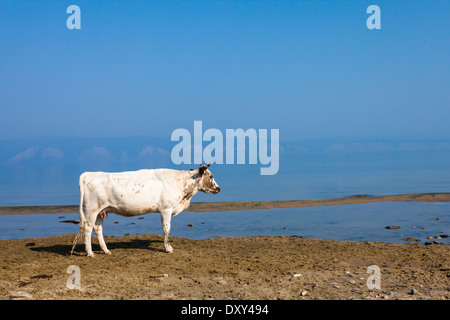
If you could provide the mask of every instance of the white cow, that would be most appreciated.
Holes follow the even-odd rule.
[[[155,212],[160,212],[163,232],[164,232],[164,244],[166,252],[174,252],[169,242],[169,236],[171,224],[171,217],[177,215],[189,206],[191,198],[199,191],[217,194],[220,189],[208,168],[210,164],[206,166],[200,165],[197,170],[181,171],[170,169],[146,169],[134,171],[114,173],[96,172],[86,172],[81,175],[79,180],[80,190],[80,229],[73,243],[72,253],[78,239],[84,231],[86,252],[89,257],[94,256],[91,246],[91,237],[92,229],[96,233],[101,249],[107,254],[112,253],[107,249],[102,232],[103,218],[110,212],[125,216],[135,216]],[[83,199],[85,204],[86,217],[83,212]]]

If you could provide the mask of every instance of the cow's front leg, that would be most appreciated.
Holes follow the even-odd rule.
[[[173,249],[169,243],[169,236],[171,225],[172,210],[165,210],[161,211],[161,219],[162,227],[164,235],[164,243],[165,251],[169,253],[173,253]]]

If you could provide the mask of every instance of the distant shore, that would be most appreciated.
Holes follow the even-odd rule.
[[[289,200],[267,201],[224,202],[192,202],[185,211],[192,212],[208,212],[231,211],[266,209],[305,207],[339,205],[394,201],[399,202],[403,201],[426,202],[450,202],[450,193],[416,193],[414,194],[407,194],[376,196],[372,196],[361,194],[343,198],[322,199],[312,200]],[[79,211],[79,205],[57,205],[55,206],[6,206],[0,207],[0,215],[46,214],[67,213],[74,213]]]

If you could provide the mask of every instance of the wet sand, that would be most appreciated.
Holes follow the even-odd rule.
[[[69,255],[74,234],[42,238],[9,240],[0,241],[0,299],[114,299],[144,299],[157,300],[206,299],[219,300],[330,299],[383,300],[404,299],[450,300],[450,246],[442,244],[429,245],[339,241],[276,236],[266,237],[244,237],[195,240],[174,237],[170,239],[175,251],[170,254],[164,252],[163,237],[159,235],[141,235],[118,237],[105,237],[112,255],[103,254],[93,237],[94,258],[87,257],[84,251],[84,245],[78,245],[73,255]],[[67,269],[71,264],[80,267],[80,289],[70,289],[67,285],[68,278]],[[376,274],[367,272],[372,265],[378,266],[380,271],[380,289],[377,289]]]
[[[185,211],[190,212],[208,212],[231,211],[267,209],[305,207],[354,204],[392,201],[438,202],[446,202],[450,201],[450,193],[418,193],[416,194],[407,194],[379,196],[357,195],[345,198],[322,199],[312,200],[291,200],[269,201],[228,202],[192,202]],[[44,213],[49,214],[70,213],[79,212],[79,205],[58,205],[56,206],[6,206],[0,207],[0,215],[40,214]]]

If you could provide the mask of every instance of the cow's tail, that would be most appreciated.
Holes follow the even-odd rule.
[[[83,205],[85,189],[85,185],[84,181],[85,175],[84,173],[80,175],[79,183],[80,193],[80,204],[79,211],[80,215],[79,230],[73,242],[72,250],[71,251],[71,255],[72,255],[78,240],[83,234],[85,229],[86,219],[83,210]]]

